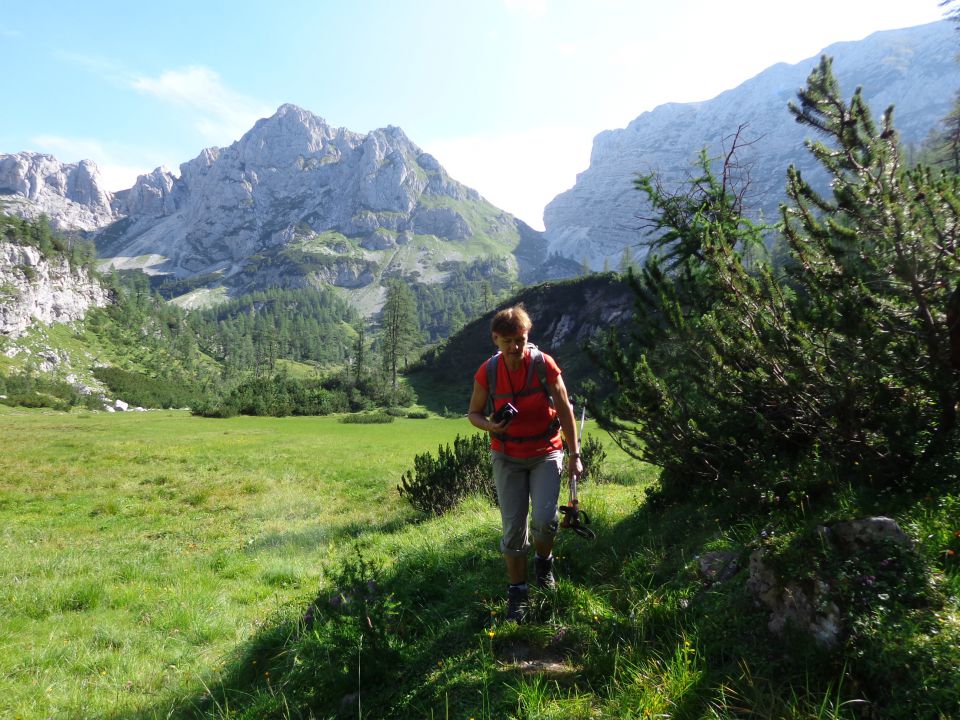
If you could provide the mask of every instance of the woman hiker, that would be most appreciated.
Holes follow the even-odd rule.
[[[552,547],[558,527],[558,502],[563,460],[562,430],[571,451],[567,469],[570,478],[578,478],[583,471],[574,415],[559,368],[554,359],[527,342],[532,322],[523,305],[519,304],[498,312],[491,322],[492,339],[499,352],[482,365],[475,374],[468,416],[472,425],[490,433],[494,476],[500,507],[503,533],[500,548],[505,560],[509,583],[506,619],[523,622],[528,608],[527,564],[531,530],[535,552],[535,582],[540,587],[554,587]],[[532,520],[528,527],[528,511],[532,507]]]

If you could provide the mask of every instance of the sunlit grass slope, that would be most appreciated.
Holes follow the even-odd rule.
[[[442,518],[417,518],[395,490],[414,457],[473,430],[463,420],[399,419],[388,425],[344,425],[332,417],[200,419],[174,410],[123,415],[0,411],[0,718],[232,719],[361,717],[366,718],[833,718],[885,717],[949,718],[960,705],[955,679],[960,643],[960,575],[953,559],[960,548],[960,499],[950,494],[901,502],[897,517],[930,567],[934,601],[902,612],[878,602],[857,612],[859,644],[828,653],[795,634],[778,639],[767,630],[768,613],[745,592],[747,555],[771,530],[770,519],[730,522],[724,510],[693,505],[650,506],[643,489],[656,478],[653,470],[628,460],[589,425],[607,445],[609,483],[583,487],[582,499],[599,537],[591,543],[563,530],[556,548],[559,583],[555,592],[534,591],[530,624],[503,623],[503,569],[497,551],[498,511],[476,497]],[[698,572],[698,555],[711,550],[733,550],[742,569],[728,583],[707,583]],[[776,530],[785,540],[811,529],[802,512],[778,517]],[[883,512],[888,502],[850,497],[843,517]]]
[[[173,696],[216,668],[230,651],[281,606],[305,603],[315,595],[326,566],[357,536],[372,536],[411,517],[394,488],[415,455],[470,429],[462,421],[401,419],[390,425],[348,425],[329,418],[207,420],[181,412],[155,412],[120,415],[42,413],[0,409],[0,651],[0,717],[102,717]]]

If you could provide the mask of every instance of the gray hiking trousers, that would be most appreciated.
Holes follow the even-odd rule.
[[[545,455],[531,458],[515,458],[496,452],[492,452],[493,472],[500,507],[503,533],[500,545],[501,553],[519,556],[528,554],[530,544],[529,536],[532,530],[533,540],[547,540],[556,535],[558,527],[558,503],[563,456],[563,452],[558,450]],[[528,512],[533,516],[528,527]]]

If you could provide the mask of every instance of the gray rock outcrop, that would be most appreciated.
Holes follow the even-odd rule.
[[[818,578],[804,582],[781,578],[765,561],[764,549],[757,549],[750,554],[747,590],[758,603],[770,610],[768,629],[776,635],[781,635],[789,624],[805,632],[822,645],[833,646],[837,643],[842,627],[842,618],[840,609],[831,597],[829,584]]]
[[[46,259],[36,248],[0,241],[0,336],[15,338],[22,336],[34,321],[47,325],[80,320],[90,307],[103,307],[110,304],[110,294],[84,269],[72,268],[65,258]]]
[[[647,232],[643,218],[651,214],[642,194],[633,187],[637,174],[658,173],[668,189],[688,179],[700,149],[706,146],[712,156],[719,157],[740,125],[745,124],[744,138],[754,142],[739,158],[750,166],[748,204],[758,215],[775,222],[778,205],[783,200],[787,166],[795,163],[809,180],[825,179],[802,143],[811,132],[796,123],[786,108],[819,60],[819,55],[793,65],[777,64],[739,86],[705,102],[662,105],[637,117],[625,129],[604,131],[595,137],[589,168],[579,175],[573,188],[555,198],[545,207],[544,218],[549,251],[579,261],[586,258],[595,270],[606,263],[615,268],[627,246],[635,246]],[[834,58],[833,67],[846,98],[859,86],[878,117],[890,104],[896,105],[895,124],[907,146],[919,144],[950,109],[960,82],[960,66],[955,59],[958,45],[954,24],[945,21],[912,28],[876,33],[861,41],[833,44],[820,53]]]
[[[64,231],[91,231],[109,224],[117,218],[112,206],[112,195],[102,187],[97,166],[87,159],[75,164],[63,164],[50,155],[26,152],[11,155],[0,155],[0,210],[4,206],[25,217],[34,218],[45,213],[55,228]]]
[[[391,126],[363,134],[329,126],[322,118],[288,103],[270,117],[259,120],[240,140],[225,148],[206,148],[194,159],[181,165],[179,177],[161,167],[139,177],[132,188],[111,194],[101,190],[93,164],[64,165],[49,156],[26,153],[0,156],[0,200],[6,210],[31,218],[46,213],[55,228],[94,237],[99,255],[111,266],[183,278],[206,276],[237,291],[276,285],[332,284],[356,290],[377,282],[384,272],[404,274],[416,270],[426,282],[443,282],[447,273],[438,267],[451,261],[471,262],[480,254],[510,258],[513,273],[535,261],[533,250],[542,236],[450,177],[434,157],[418,148],[399,128]],[[367,302],[379,294],[365,291]]]

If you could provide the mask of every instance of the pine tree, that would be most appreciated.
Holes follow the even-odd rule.
[[[778,491],[810,492],[820,476],[812,469],[823,462],[862,483],[937,483],[937,476],[923,473],[924,462],[954,443],[960,374],[954,364],[960,284],[960,179],[952,173],[903,169],[891,108],[877,126],[859,91],[844,102],[828,59],[823,58],[790,108],[798,121],[817,131],[822,139],[807,146],[831,177],[829,197],[819,193],[790,168],[781,230],[788,253],[780,276],[763,250],[764,233],[742,216],[741,194],[729,181],[730,154],[717,174],[704,152],[698,174],[687,190],[669,195],[651,178],[639,182],[657,213],[658,236],[635,283],[640,311],[627,337],[610,336],[595,358],[618,388],[600,409],[599,420],[629,453],[663,467],[663,489],[681,494],[697,488],[756,500],[768,483],[778,482]]]
[[[360,323],[357,328],[357,337],[354,344],[353,360],[352,364],[354,377],[354,384],[359,385],[366,374],[366,341],[364,324]]]
[[[397,377],[399,365],[418,340],[419,330],[414,296],[407,286],[398,280],[393,280],[388,284],[386,299],[381,315],[381,339],[383,350],[384,369],[390,374],[393,390],[397,389]]]

